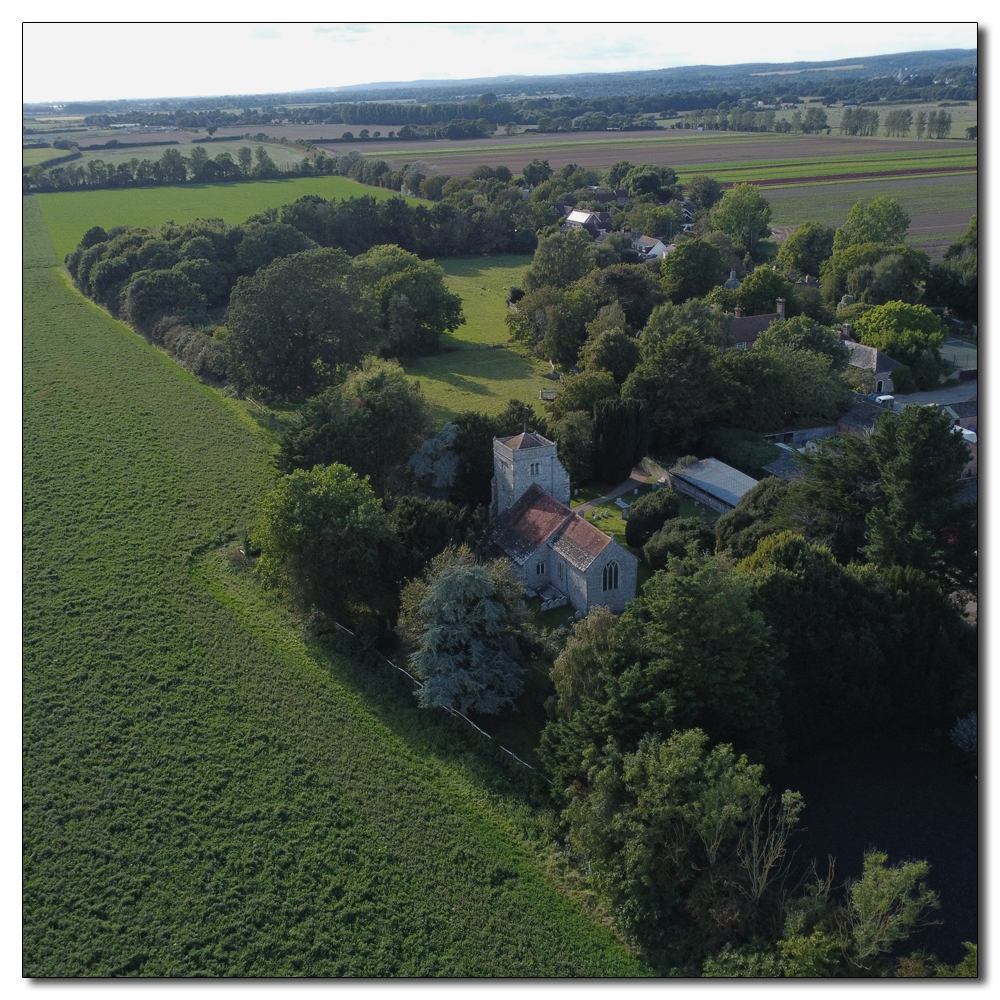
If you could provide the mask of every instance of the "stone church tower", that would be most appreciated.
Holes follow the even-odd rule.
[[[570,478],[557,456],[557,445],[538,433],[526,432],[507,438],[494,438],[494,472],[490,510],[490,520],[494,519],[502,512],[509,509],[534,483],[563,504],[570,505]]]

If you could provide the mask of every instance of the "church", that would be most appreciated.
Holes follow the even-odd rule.
[[[594,525],[570,509],[570,478],[557,456],[557,445],[540,434],[526,431],[507,438],[494,438],[494,472],[490,512],[492,545],[511,560],[514,570],[526,589],[538,593],[549,607],[569,603],[581,618],[597,605],[619,613],[635,597],[638,561],[634,555]]]

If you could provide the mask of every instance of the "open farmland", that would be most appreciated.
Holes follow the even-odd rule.
[[[238,150],[242,147],[248,147],[254,150],[261,144],[278,167],[283,168],[299,163],[306,158],[305,153],[292,146],[286,146],[279,143],[262,143],[255,139],[227,142],[198,143],[213,160],[219,153],[228,152],[236,161]],[[196,146],[188,144],[183,146],[157,145],[91,150],[81,150],[83,162],[94,159],[100,159],[107,163],[116,164],[135,159],[145,159],[158,160],[167,149],[176,149],[184,155],[188,157]]]
[[[971,216],[977,212],[978,196],[978,179],[976,174],[957,176],[909,178],[903,177],[890,180],[844,181],[814,184],[767,187],[765,194],[773,211],[772,224],[779,226],[795,226],[805,221],[813,221],[832,226],[843,224],[851,207],[859,200],[867,202],[879,196],[896,197],[911,216],[907,242],[931,255],[933,260],[939,260],[949,245],[967,229]]]
[[[68,155],[73,151],[68,150],[49,148],[26,148],[22,150],[22,166],[29,167],[42,162]]]
[[[543,876],[544,844],[524,797],[525,772],[503,762],[483,738],[445,716],[418,711],[388,678],[309,644],[279,605],[220,554],[273,479],[268,446],[243,407],[207,388],[72,290],[59,267],[34,198],[24,200],[23,972],[24,976],[467,976],[644,975],[649,971]]]
[[[974,144],[958,143],[942,140],[889,139],[830,135],[787,135],[771,133],[672,131],[636,132],[529,134],[473,140],[381,141],[352,145],[340,143],[328,147],[332,154],[356,147],[369,156],[382,158],[395,167],[420,159],[426,161],[434,171],[462,177],[478,164],[505,165],[516,173],[534,158],[547,159],[555,170],[571,162],[589,169],[604,170],[620,159],[671,166],[681,174],[689,168],[706,169],[714,164],[739,164],[748,161],[799,160],[834,157],[864,159],[876,155],[976,148]]]
[[[168,186],[47,193],[36,196],[49,234],[60,260],[76,246],[90,226],[100,225],[106,229],[118,225],[157,226],[169,220],[180,223],[200,218],[220,218],[233,225],[270,207],[279,207],[311,193],[330,200],[367,196],[381,200],[401,196],[398,192],[365,186],[348,178],[325,176],[224,184]],[[406,199],[412,204],[419,203],[417,199]]]

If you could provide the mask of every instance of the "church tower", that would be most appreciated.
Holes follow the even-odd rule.
[[[560,502],[570,505],[570,478],[557,456],[557,444],[537,433],[526,431],[508,438],[494,438],[494,472],[490,511],[491,520],[514,504],[532,484],[536,484]]]

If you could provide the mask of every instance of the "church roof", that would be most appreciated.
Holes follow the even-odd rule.
[[[498,439],[504,446],[512,450],[521,450],[530,448],[552,446],[552,442],[536,432],[525,432],[511,437]]]
[[[560,555],[578,569],[585,571],[611,541],[610,537],[575,513],[536,484],[532,484],[512,506],[497,517],[491,541],[521,566],[541,546],[548,544]]]

